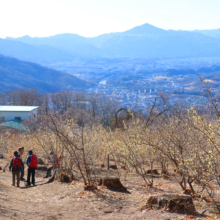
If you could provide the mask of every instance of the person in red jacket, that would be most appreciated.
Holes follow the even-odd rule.
[[[20,174],[22,167],[22,162],[19,156],[18,157],[18,153],[16,150],[14,153],[14,157],[12,158],[10,162],[9,169],[10,171],[12,168],[12,185],[15,186],[15,176],[17,180],[17,187],[19,187],[20,183]]]
[[[26,163],[28,167],[27,185],[25,186],[31,186],[30,180],[30,176],[32,176],[32,183],[34,187],[35,185],[35,171],[37,167],[38,164],[36,155],[33,154],[32,150],[30,150],[28,151],[29,155],[26,160]]]

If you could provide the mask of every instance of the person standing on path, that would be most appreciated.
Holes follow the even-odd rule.
[[[10,172],[12,168],[12,185],[15,186],[15,177],[17,180],[17,187],[21,186],[20,185],[20,173],[22,168],[23,170],[22,166],[22,162],[19,156],[18,157],[18,153],[16,150],[14,153],[14,157],[12,158],[10,162],[9,168]]]
[[[19,147],[18,150],[18,155],[22,162],[23,166],[21,168],[21,172],[20,179],[21,181],[25,181],[24,176],[24,164],[22,160],[22,155],[24,151],[24,147]]]
[[[27,185],[25,186],[31,186],[30,178],[32,175],[32,183],[34,187],[35,185],[35,171],[38,164],[37,162],[37,158],[36,155],[33,154],[32,150],[30,150],[28,151],[29,155],[26,160],[26,163],[28,167]]]

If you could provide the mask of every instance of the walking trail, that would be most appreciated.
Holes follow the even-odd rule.
[[[101,188],[96,192],[87,192],[83,191],[83,186],[82,182],[75,181],[70,184],[57,182],[47,184],[45,179],[42,178],[45,174],[45,171],[36,171],[36,187],[25,187],[25,182],[21,182],[20,188],[12,186],[12,176],[11,172],[7,171],[6,172],[0,171],[0,219],[2,220],[6,219],[39,220],[52,220],[93,219],[149,219],[185,219],[183,215],[153,210],[141,212],[140,207],[144,205],[151,192],[141,188],[140,191],[133,181],[121,181],[128,189],[130,193],[117,192],[113,192],[105,188]],[[4,160],[0,160],[0,165],[2,168],[4,164]],[[26,169],[25,171],[25,178],[26,176]]]

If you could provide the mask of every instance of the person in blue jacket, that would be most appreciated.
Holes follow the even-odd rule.
[[[27,185],[28,186],[30,186],[31,185],[30,180],[30,176],[32,176],[32,183],[34,187],[35,185],[35,171],[38,164],[37,162],[37,158],[36,155],[33,154],[32,150],[30,150],[28,151],[29,155],[26,160],[26,163],[28,167]]]

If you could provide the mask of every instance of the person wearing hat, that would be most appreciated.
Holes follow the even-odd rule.
[[[28,153],[29,155],[26,160],[26,163],[28,167],[27,185],[25,186],[31,186],[30,178],[32,175],[32,183],[34,187],[35,185],[35,171],[37,167],[38,163],[37,164],[37,159],[36,155],[33,154],[32,150],[29,150]]]
[[[15,177],[17,180],[17,187],[19,187],[20,183],[20,174],[22,166],[22,162],[19,156],[18,157],[18,153],[16,150],[14,153],[14,157],[12,158],[10,162],[9,168],[10,172],[12,169],[12,185],[15,186]]]
[[[20,179],[21,181],[25,181],[24,176],[24,164],[22,160],[22,155],[24,151],[24,147],[19,147],[18,150],[18,155],[22,162],[23,166],[22,165],[21,170],[20,174],[21,172]]]

